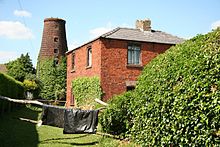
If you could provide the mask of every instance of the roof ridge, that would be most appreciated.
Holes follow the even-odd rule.
[[[140,29],[136,28],[130,28],[124,27],[120,27],[120,29],[134,30],[136,30],[142,32],[163,32],[159,30],[150,29],[152,30],[149,31],[141,31]]]
[[[183,42],[185,39],[179,37],[163,31],[157,30],[152,29],[151,31],[141,31],[140,29],[134,28],[120,27],[116,27],[108,32],[101,35],[75,48],[66,52],[67,53],[68,53],[81,47],[94,41],[98,39],[105,38],[115,39],[130,40],[146,42],[164,43],[167,44],[177,44]]]
[[[104,38],[110,35],[111,35],[116,32],[120,29],[122,29],[120,27],[116,27],[116,28],[106,33],[105,33],[98,37],[99,38],[100,37],[104,37]]]
[[[164,33],[171,36],[179,38],[180,39],[185,40],[187,40],[181,37],[176,36],[178,35],[173,35],[173,34],[162,31],[159,32]]]

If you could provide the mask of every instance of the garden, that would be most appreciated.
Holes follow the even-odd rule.
[[[137,146],[136,144],[143,146],[220,146],[220,48],[220,30],[218,29],[204,35],[199,35],[178,45],[172,47],[163,54],[159,55],[146,66],[138,79],[138,84],[134,90],[112,98],[108,103],[108,107],[101,114],[99,118],[100,125],[98,131],[117,136],[122,139],[126,139],[126,141],[105,137],[103,135],[93,134],[64,135],[62,129],[48,126],[43,126],[37,127],[35,121],[39,120],[42,109],[34,106],[20,106],[11,113],[6,113],[8,104],[4,102],[0,101],[2,115],[0,123],[0,138],[1,146],[97,146]],[[0,89],[6,89],[0,91],[0,95],[15,98],[19,96],[25,91],[25,87],[21,82],[17,82],[12,78],[0,73],[0,80],[5,82],[0,82]],[[95,78],[93,79],[82,79],[72,83],[79,86],[72,90],[79,91],[78,95],[79,99],[84,100],[81,95],[86,81],[95,84],[97,96],[101,96],[100,90],[97,86],[100,80]],[[7,90],[7,88],[14,89],[14,93]],[[128,142],[129,140],[135,143]]]
[[[37,126],[37,123],[41,115],[42,108],[34,106],[27,105],[27,106],[22,105],[14,111],[9,113],[5,113],[4,116],[0,116],[0,137],[1,147],[14,147],[12,146],[21,147],[48,147],[52,146],[56,147],[81,146],[94,146],[101,147],[106,146],[110,147],[125,146],[132,147],[136,145],[127,141],[123,141],[116,139],[111,138],[96,134],[63,134],[63,129],[55,127],[43,125],[41,126]],[[99,126],[97,131],[101,131],[100,128],[102,126]]]

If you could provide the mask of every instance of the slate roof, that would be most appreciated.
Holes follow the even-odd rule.
[[[107,33],[102,35],[101,37],[106,38],[116,39],[127,40],[134,41],[151,42],[157,43],[172,44],[176,44],[180,43],[184,41],[184,39],[172,35],[161,31],[157,31],[153,30],[149,31],[141,31],[140,29],[124,28],[117,28]]]
[[[5,65],[4,64],[0,64],[0,72],[5,73],[7,72],[7,69]]]
[[[161,31],[152,30],[150,31],[141,31],[140,29],[126,28],[121,28],[120,27],[113,29],[113,30],[102,35],[86,43],[85,43],[74,49],[72,50],[75,50],[98,39],[101,38],[113,39],[126,40],[132,41],[149,42],[155,43],[170,44],[178,44],[183,42],[185,40],[183,39],[178,37]],[[66,53],[73,51],[71,50]]]

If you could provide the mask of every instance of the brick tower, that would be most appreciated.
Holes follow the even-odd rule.
[[[40,51],[38,56],[37,69],[37,76],[38,78],[41,82],[43,86],[42,87],[39,96],[44,99],[59,99],[63,98],[64,92],[66,88],[66,63],[65,54],[68,49],[67,46],[66,34],[65,27],[65,20],[58,18],[46,18],[44,21],[44,26],[41,45]]]
[[[54,58],[55,63],[58,64],[59,62],[60,57],[65,56],[65,52],[68,50],[67,47],[66,35],[65,26],[65,20],[58,18],[46,18],[44,21],[44,26],[42,39],[41,46],[38,58],[38,62],[40,62],[40,60],[47,58]]]

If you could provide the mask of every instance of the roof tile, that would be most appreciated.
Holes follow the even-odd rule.
[[[152,30],[150,31],[142,31],[138,29],[128,28],[122,28],[118,27],[88,42],[83,44],[76,48],[72,50],[66,52],[67,54],[79,48],[96,40],[100,38],[115,39],[126,40],[133,41],[150,42],[156,43],[171,44],[178,44],[183,42],[185,40],[183,39],[161,31]]]
[[[183,39],[161,31],[157,31],[153,30],[149,31],[142,31],[138,29],[122,28],[116,28],[118,29],[114,29],[114,30],[103,35],[100,37],[115,39],[129,40],[134,41],[152,42],[157,43],[173,44],[177,44],[182,42],[185,40]]]

